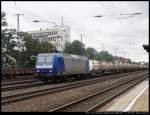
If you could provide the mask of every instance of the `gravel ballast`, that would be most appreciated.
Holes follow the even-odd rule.
[[[15,111],[19,112],[24,111],[42,111],[40,112],[44,111],[44,112],[54,108],[65,104],[80,98],[95,92],[111,85],[114,84],[121,83],[119,82],[123,80],[121,79],[127,80],[128,78],[128,80],[132,78],[131,76],[125,76],[127,77],[112,79],[114,80],[109,80],[105,81],[90,85],[88,85],[76,88],[70,89],[68,90],[55,93],[42,96],[34,98],[27,100],[14,103],[9,104],[9,105],[4,106],[0,107],[2,108],[2,111],[8,111],[10,112]],[[138,76],[140,74],[139,72]],[[134,76],[133,74],[132,76]],[[142,72],[141,73],[142,75]]]

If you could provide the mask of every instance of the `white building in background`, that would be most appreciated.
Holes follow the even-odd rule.
[[[51,29],[43,29],[42,31],[42,29],[35,31],[28,31],[27,33],[31,35],[33,39],[34,38],[35,39],[39,39],[40,42],[45,41],[50,41],[48,42],[52,43],[53,46],[56,47],[57,50],[61,52],[65,48],[65,44],[66,42],[70,42],[70,27],[66,26],[65,25],[62,29],[62,27],[58,27]]]

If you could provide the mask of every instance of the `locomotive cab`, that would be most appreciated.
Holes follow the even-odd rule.
[[[53,56],[52,55],[44,54],[38,54],[36,64],[36,69],[37,77],[43,81],[43,80],[46,81],[48,80],[48,77],[52,76],[53,68]]]
[[[56,74],[57,75],[61,75],[63,73],[64,69],[64,62],[63,58],[54,53],[40,53],[39,55],[38,53],[36,64],[36,72],[38,77],[42,80],[44,80],[44,81],[49,79],[50,78],[54,78]]]
[[[53,58],[52,56],[42,55],[38,55],[36,65],[36,72],[39,73],[43,73],[44,74],[45,73],[52,72],[53,64],[53,60],[52,62]]]

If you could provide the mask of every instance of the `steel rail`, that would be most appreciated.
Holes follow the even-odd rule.
[[[2,86],[6,86],[19,84],[23,84],[33,82],[38,82],[36,80],[32,79],[29,80],[29,79],[25,80],[16,81],[8,82],[3,83],[2,81],[1,87]]]
[[[13,86],[4,85],[4,87],[2,84],[1,91],[7,91],[20,89],[32,87],[40,85],[39,86],[44,85],[44,83],[40,82],[36,81],[38,82],[32,83],[31,81],[31,84],[23,84],[23,82],[21,86],[21,84],[19,85],[15,85],[14,83],[14,86],[12,82],[12,84]],[[123,74],[127,74],[139,72],[141,71],[138,71],[134,72],[125,73]],[[120,75],[118,74],[113,74],[116,75]],[[16,83],[18,82],[20,81],[16,81]],[[10,81],[9,83],[11,84]],[[108,76],[109,76],[109,75],[108,74]],[[102,76],[101,75],[101,77],[102,77]],[[5,81],[5,83],[6,83],[6,82]],[[8,83],[8,82],[7,81],[7,83]],[[49,83],[50,83],[50,82],[49,81]],[[35,85],[34,86],[34,84],[35,84]]]
[[[82,81],[79,83],[75,83],[77,82],[69,84],[63,86],[59,86],[47,89],[38,90],[38,91],[24,93],[13,95],[8,96],[4,97],[1,97],[1,104],[3,105],[18,101],[20,101],[31,98],[40,96],[48,94],[62,91],[70,89],[79,87],[92,84],[95,83],[101,82],[111,79],[113,79],[129,75],[129,74],[133,75],[132,74],[134,75],[135,73],[136,72],[132,73],[119,74],[113,75],[109,75],[109,77],[107,76],[102,77],[98,79],[95,79],[91,81],[91,79],[87,81]],[[138,71],[137,73],[139,73]]]
[[[16,78],[12,79],[5,79],[1,80],[3,84],[4,83],[16,81],[24,80],[28,79],[32,79],[33,77],[33,75],[29,75],[27,76],[17,76]]]
[[[34,83],[24,84],[17,85],[9,86],[3,86],[1,87],[1,91],[7,91],[19,89],[27,88],[37,86],[45,85],[45,83],[38,81]]]
[[[113,99],[125,92],[133,87],[142,81],[148,78],[148,76],[144,78],[143,78],[134,84],[132,86],[128,87],[122,91],[116,94],[111,96],[105,100],[94,106],[88,110],[86,111],[89,112],[94,112],[98,109],[103,106],[107,103],[111,101]]]
[[[74,105],[77,104],[81,103],[88,100],[89,99],[93,97],[101,94],[113,89],[114,88],[115,88],[128,83],[140,78],[146,75],[140,75],[139,77],[131,79],[132,80],[128,80],[122,83],[115,85],[112,86],[108,88],[95,93],[87,96],[74,101],[70,103],[64,105],[48,111],[51,112],[59,112],[57,111],[61,112],[59,111],[65,111],[65,109],[70,108]],[[89,112],[93,111],[97,106],[98,108],[98,105],[95,106],[84,112]],[[111,97],[111,98],[108,99],[103,101],[102,103],[104,103],[109,100],[118,95],[120,94],[116,94],[116,95]],[[141,78],[143,79],[138,82],[138,83],[143,80],[146,78]],[[122,92],[124,92],[123,90]],[[132,86],[133,88],[133,85]]]

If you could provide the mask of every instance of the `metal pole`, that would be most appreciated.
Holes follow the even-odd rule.
[[[63,27],[63,15],[62,17],[62,29]]]
[[[82,42],[82,38],[83,34],[79,34],[81,35],[81,44]]]
[[[17,14],[17,30],[19,33],[19,14]]]
[[[22,14],[15,14],[17,17],[17,30],[19,33],[19,26],[20,28],[19,21],[19,16],[24,15]]]
[[[22,14],[15,14],[17,17],[17,32],[20,32],[19,31],[19,16],[24,15]],[[21,59],[20,55],[21,57],[21,51],[20,53],[19,48],[18,46],[19,56],[19,62],[18,60],[19,63],[18,64],[20,64]],[[17,34],[18,37],[18,33]],[[20,65],[18,65],[18,66],[19,66]]]
[[[115,49],[115,60],[116,58],[116,47]]]
[[[117,64],[117,62],[116,51],[116,47],[115,49],[115,60]]]
[[[82,33],[81,35],[81,44],[82,42]]]

